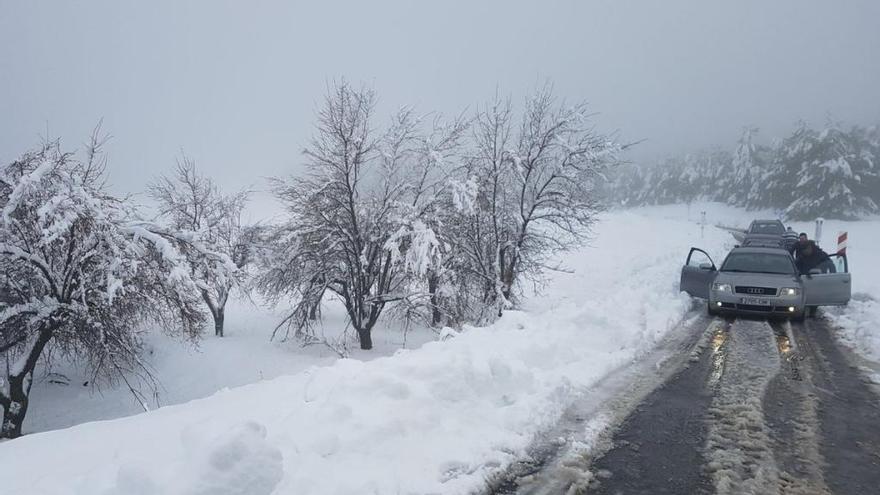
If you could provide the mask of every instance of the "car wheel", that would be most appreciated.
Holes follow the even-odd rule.
[[[805,318],[805,314],[806,310],[804,310],[799,313],[795,315],[790,318],[790,321],[797,322],[803,322]]]
[[[804,310],[809,312],[809,317],[813,319],[816,315],[818,307],[816,306],[809,306]]]

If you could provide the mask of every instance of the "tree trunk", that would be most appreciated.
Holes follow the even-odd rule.
[[[439,303],[439,296],[438,292],[439,288],[439,278],[436,274],[430,273],[428,275],[428,286],[430,297],[430,302],[432,313],[432,325],[436,327],[440,325],[442,320],[442,314]]]
[[[513,287],[515,282],[516,272],[516,265],[518,261],[518,256],[514,253],[510,253],[506,264],[505,266],[503,257],[499,265],[501,269],[501,291],[506,303],[513,300]]]
[[[359,340],[361,350],[371,350],[372,348],[371,329],[357,329]]]
[[[0,439],[21,437],[23,422],[28,409],[30,387],[35,366],[46,345],[52,338],[52,330],[43,328],[40,332],[29,351],[21,370],[16,374],[8,375],[7,380],[9,387],[9,398],[0,393],[0,403],[3,407],[3,420],[0,424]]]
[[[320,305],[320,300],[316,303],[311,305],[309,308],[308,318],[312,321],[316,321],[317,317],[318,309]]]
[[[25,381],[26,374],[19,376],[9,376],[8,379],[10,395],[8,405],[6,400],[3,401],[4,407],[2,426],[0,426],[0,438],[6,438],[11,439],[20,437],[22,434],[22,426],[28,407],[28,394],[25,385]]]
[[[215,336],[222,337],[224,336],[225,307],[218,307],[213,315],[214,319],[215,327]]]
[[[226,297],[221,292],[221,296],[216,304],[215,304],[207,290],[202,289],[201,294],[204,301],[208,307],[214,321],[215,327],[215,336],[223,337],[224,333],[224,327],[225,309]]]

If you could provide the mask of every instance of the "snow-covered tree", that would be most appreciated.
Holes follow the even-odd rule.
[[[461,116],[447,123],[438,116],[434,119],[431,130],[427,133],[418,133],[406,172],[406,182],[401,199],[398,222],[400,226],[386,245],[394,254],[394,258],[408,276],[409,296],[398,305],[401,313],[408,318],[421,315],[425,308],[430,315],[429,319],[430,325],[439,326],[445,315],[449,316],[453,311],[448,300],[448,287],[455,274],[454,230],[446,228],[454,222],[456,209],[453,197],[458,191],[454,173],[460,169],[466,133],[470,123]]]
[[[193,161],[184,155],[179,161],[173,176],[163,176],[150,185],[150,193],[157,202],[164,226],[179,236],[190,240],[189,246],[197,246],[184,251],[192,276],[199,288],[199,292],[213,318],[216,336],[222,337],[224,333],[225,307],[231,292],[242,280],[243,273],[242,269],[248,262],[248,248],[247,231],[241,224],[241,214],[249,195],[245,190],[234,194],[223,194],[213,180],[199,173]],[[225,257],[217,258],[216,253],[222,253]],[[227,264],[221,270],[219,264]]]
[[[740,206],[748,206],[753,188],[760,187],[760,180],[766,167],[767,150],[756,142],[755,137],[759,131],[756,127],[745,127],[739,139],[732,159],[730,187],[726,190],[727,196],[724,200],[728,203]]]
[[[874,126],[868,128],[854,127],[850,132],[858,164],[856,177],[858,182],[853,187],[858,196],[870,199],[874,205],[880,205],[880,127]],[[880,211],[880,206],[873,207],[874,212]]]
[[[878,209],[877,204],[867,194],[860,194],[863,171],[869,171],[872,167],[850,135],[834,124],[819,132],[798,132],[783,153],[785,164],[785,171],[798,181],[794,184],[792,201],[785,207],[786,216],[793,219],[810,219],[822,216],[833,218],[855,218],[866,213],[875,213]]]
[[[151,377],[139,357],[141,325],[147,321],[158,323],[168,332],[196,340],[205,318],[194,282],[179,247],[190,243],[147,222],[140,221],[127,201],[113,197],[103,189],[104,166],[98,139],[94,138],[83,162],[60,150],[57,143],[50,143],[0,169],[0,295],[0,352],[5,358],[5,373],[0,380],[0,405],[4,411],[0,438],[19,437],[27,410],[29,393],[38,361],[47,354],[62,355],[90,366],[95,378],[124,381],[135,394],[131,380]]]
[[[880,134],[876,127],[868,128],[854,127],[848,131],[842,130],[840,125],[832,124],[819,133],[802,121],[790,135],[768,147],[755,141],[755,128],[746,128],[733,154],[721,149],[700,152],[680,158],[672,158],[654,167],[632,167],[623,172],[629,176],[616,177],[611,195],[628,199],[626,204],[659,204],[691,201],[695,199],[715,200],[749,208],[776,208],[792,219],[810,219],[820,216],[831,218],[851,218],[880,211],[880,168],[877,164],[877,157],[880,153]]]
[[[513,301],[515,287],[523,276],[537,276],[543,269],[546,257],[585,238],[601,206],[597,186],[610,166],[616,164],[619,147],[610,137],[595,132],[585,103],[570,105],[557,101],[548,86],[526,99],[519,126],[515,125],[511,102],[497,97],[478,114],[474,128],[475,149],[466,169],[466,176],[476,178],[478,190],[475,210],[463,218],[461,254],[472,262],[468,272],[482,287],[483,302],[499,311]]]
[[[371,332],[387,304],[408,296],[402,291],[406,278],[388,243],[400,228],[402,199],[407,186],[406,168],[417,145],[416,133],[417,121],[408,108],[399,112],[385,133],[376,132],[373,121],[375,95],[372,90],[354,88],[343,80],[330,91],[317,117],[316,134],[304,151],[308,171],[305,176],[273,181],[276,195],[287,207],[288,220],[274,232],[272,240],[278,247],[266,258],[267,267],[259,282],[259,289],[272,299],[291,297],[295,302],[293,310],[284,323],[301,333],[308,330],[311,316],[327,291],[337,294],[344,303],[350,323],[357,332],[361,349],[372,349]]]

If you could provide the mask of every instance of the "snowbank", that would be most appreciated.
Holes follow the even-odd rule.
[[[283,311],[263,308],[246,301],[229,301],[226,314],[226,336],[221,339],[208,334],[196,348],[157,332],[147,335],[145,358],[160,385],[156,395],[148,397],[149,408],[178,404],[209,396],[224,388],[230,388],[301,372],[313,366],[331,365],[339,356],[327,347],[319,345],[303,347],[297,342],[270,341],[271,331],[284,316]],[[118,418],[144,412],[142,407],[125,387],[92,386],[88,371],[59,359],[52,364],[52,374],[47,376],[45,369],[39,369],[30,399],[31,405],[24,426],[25,434],[65,428],[85,422]],[[392,354],[402,347],[413,348],[434,339],[434,331],[416,327],[405,336],[398,326],[379,325],[373,333],[374,350],[370,352],[358,350],[355,342],[349,342],[351,355],[363,361]],[[341,337],[339,329],[344,328],[344,309],[331,302],[322,310],[326,321],[318,333],[332,342]]]
[[[555,273],[542,295],[530,299],[524,311],[510,312],[493,326],[445,334],[445,339],[369,361],[348,359],[215,394],[210,397],[122,419],[80,425],[69,429],[32,435],[0,445],[0,477],[9,492],[36,494],[168,494],[187,493],[236,494],[465,493],[480,487],[488,476],[523,454],[533,436],[558,418],[576,391],[637,358],[680,321],[692,303],[677,291],[679,270],[690,245],[700,245],[719,258],[733,242],[729,235],[710,226],[703,232],[681,206],[604,214],[595,243],[559,260],[572,272]]]

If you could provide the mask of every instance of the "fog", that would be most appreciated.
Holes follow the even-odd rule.
[[[21,2],[2,0],[0,12],[0,160],[7,162],[48,136],[62,138],[67,147],[79,147],[99,120],[113,137],[109,143],[110,181],[115,190],[136,193],[156,174],[170,170],[182,149],[225,187],[266,187],[262,177],[295,173],[302,167],[301,149],[311,134],[313,113],[328,84],[340,77],[374,86],[380,97],[380,117],[402,104],[451,115],[479,105],[498,90],[517,98],[549,80],[566,100],[589,100],[601,130],[618,130],[623,141],[642,141],[627,158],[646,163],[676,152],[714,145],[732,145],[744,125],[757,125],[767,139],[787,133],[799,118],[820,126],[830,117],[847,123],[870,124],[880,121],[880,28],[880,3],[875,0],[836,2],[810,0],[714,2],[694,1],[398,2],[161,2]]]

